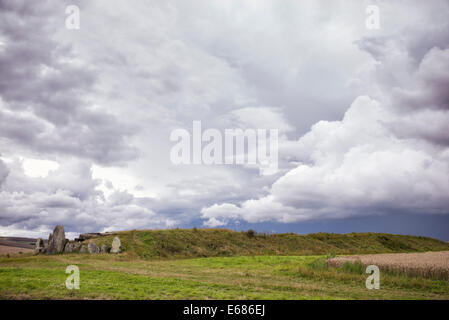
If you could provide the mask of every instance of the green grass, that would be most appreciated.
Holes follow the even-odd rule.
[[[340,268],[328,268],[324,256],[247,256],[157,260],[151,261],[132,257],[125,253],[118,255],[87,255],[73,254],[50,256],[18,256],[0,258],[0,298],[7,299],[449,299],[449,282],[385,273],[381,272],[381,290],[366,290],[365,285],[366,274],[363,267],[347,265]],[[77,265],[80,270],[80,290],[69,290],[65,288],[65,267],[72,264]]]
[[[340,254],[435,251],[449,250],[449,244],[430,238],[371,233],[335,234],[320,233],[307,235],[287,234],[266,235],[249,232],[238,232],[222,229],[174,230],[148,230],[119,232],[124,252],[120,254],[62,254],[53,256],[24,254],[0,257],[0,298],[7,299],[449,299],[449,281],[419,278],[381,271],[381,290],[366,290],[365,285],[366,276],[363,266],[356,264],[346,264],[339,268],[329,268],[325,259]],[[80,270],[80,290],[69,290],[65,288],[65,270],[68,265],[77,265]],[[93,239],[99,246],[105,244],[110,245],[115,234]]]
[[[118,233],[124,250],[130,254],[143,259],[211,257],[268,255],[298,255],[351,254],[386,253],[393,252],[416,252],[449,250],[449,243],[430,238],[399,235],[372,233],[362,233],[340,234],[321,233],[304,235],[294,234],[275,234],[271,235],[246,232],[237,232],[225,229],[173,229],[169,230],[135,230]],[[93,239],[100,247],[103,243],[110,245],[114,235]]]

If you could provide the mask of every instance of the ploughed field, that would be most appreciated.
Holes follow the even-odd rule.
[[[114,233],[121,239],[123,252],[119,254],[84,254],[34,255],[30,253],[0,255],[0,298],[5,299],[449,299],[449,282],[433,274],[416,274],[381,268],[380,290],[368,290],[365,285],[366,276],[362,253],[375,258],[374,253],[399,253],[398,258],[407,252],[406,264],[413,264],[415,252],[440,251],[449,251],[449,244],[430,238],[369,233],[361,234],[328,234],[324,233],[307,235],[285,234],[272,235],[214,229],[170,230],[145,230]],[[80,273],[80,289],[68,290],[65,284],[67,278],[66,269],[69,265],[78,266]],[[87,240],[95,241],[97,245],[111,244],[112,235]],[[341,263],[333,265],[335,255],[360,255],[361,263],[355,258],[344,257]],[[439,257],[444,265],[447,252],[423,253],[425,257]],[[392,261],[396,255],[382,255]]]
[[[17,253],[33,252],[36,239],[19,237],[0,237],[0,255],[4,254]]]
[[[10,246],[0,245],[0,255],[8,254],[12,254],[19,253],[19,254],[27,252],[32,252],[35,250],[28,248],[16,247]]]

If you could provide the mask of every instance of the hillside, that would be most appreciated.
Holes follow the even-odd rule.
[[[265,255],[308,255],[337,254],[356,254],[406,252],[440,251],[449,250],[449,243],[426,237],[422,237],[398,235],[375,233],[362,233],[340,234],[321,233],[302,235],[290,233],[286,234],[259,234],[251,232],[237,232],[225,229],[170,229],[168,230],[137,230],[120,232],[116,233],[121,239],[123,251],[128,255],[147,259],[234,256]],[[100,246],[104,243],[110,246],[114,235],[108,235],[90,239],[86,243],[93,240]]]
[[[36,239],[32,238],[14,237],[0,237],[0,245],[3,246],[7,246],[21,248],[34,249]]]
[[[36,240],[36,239],[31,238],[15,237],[0,237],[0,255],[7,254],[16,253],[20,253],[33,252]]]

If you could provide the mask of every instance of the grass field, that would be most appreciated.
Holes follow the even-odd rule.
[[[259,256],[204,258],[148,261],[130,258],[125,254],[117,255],[86,255],[72,254],[52,256],[33,256],[0,258],[0,298],[7,299],[241,299],[449,299],[449,282],[445,281],[381,273],[381,290],[366,290],[364,268],[358,265],[345,265],[339,268],[327,268],[324,256]],[[69,290],[65,288],[66,267],[73,264],[80,268],[80,290]]]
[[[51,256],[45,255],[18,254],[0,257],[0,298],[5,299],[449,299],[449,281],[381,271],[381,290],[367,290],[365,286],[365,267],[358,263],[347,263],[337,267],[329,267],[326,258],[334,254],[390,252],[448,251],[448,244],[434,239],[380,234],[356,234],[344,235],[320,234],[303,236],[290,234],[280,235],[263,235],[225,230],[180,230],[120,232],[125,251],[119,255],[109,254],[64,254]],[[80,290],[68,290],[65,286],[67,275],[65,271],[68,265],[77,265],[80,271]],[[111,236],[95,239],[97,244],[110,243]]]

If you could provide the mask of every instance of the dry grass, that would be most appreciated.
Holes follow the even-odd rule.
[[[408,253],[382,254],[361,255],[353,256],[348,256],[333,258],[328,260],[328,266],[338,267],[343,265],[346,263],[354,263],[359,262],[364,265],[377,265],[380,269],[382,271],[401,273],[411,276],[419,276],[427,278],[433,278],[445,280],[449,280],[449,251],[444,251],[440,252]]]

